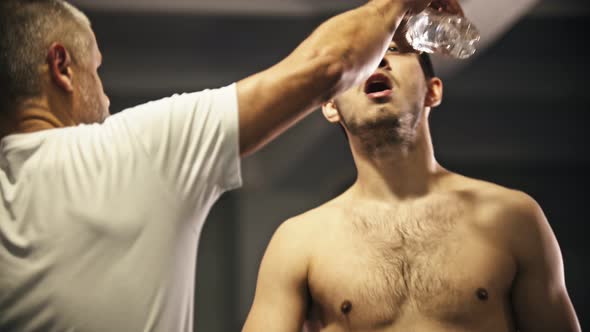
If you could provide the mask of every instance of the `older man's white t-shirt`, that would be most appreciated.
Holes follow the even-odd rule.
[[[165,332],[192,331],[193,302],[197,246],[203,223],[211,207],[222,193],[241,185],[236,85],[224,88],[174,96],[126,110],[107,119],[105,123],[7,136],[0,145],[0,332],[54,331],[109,332],[160,331]]]

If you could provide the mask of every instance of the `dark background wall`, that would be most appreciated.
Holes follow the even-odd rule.
[[[451,74],[445,75],[445,102],[432,114],[431,121],[437,157],[443,165],[457,172],[525,191],[537,199],[544,209],[562,248],[568,287],[583,327],[590,328],[590,261],[587,256],[590,246],[587,236],[589,168],[590,158],[587,151],[590,92],[588,83],[589,65],[586,49],[589,12],[585,1],[542,1],[473,59]],[[344,190],[354,179],[355,173],[346,142],[338,129],[327,124],[319,113],[313,115],[256,156],[243,162],[245,185],[243,189],[225,195],[215,207],[204,229],[199,252],[196,305],[196,331],[236,331],[240,329],[252,299],[258,263],[272,232],[285,219],[320,204]],[[331,12],[293,16],[272,15],[135,11],[105,10],[92,8],[86,10],[92,21],[104,58],[102,73],[106,90],[112,101],[111,112],[174,93],[223,86],[270,66],[284,57]]]

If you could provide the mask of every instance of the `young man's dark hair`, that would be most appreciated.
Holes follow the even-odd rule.
[[[431,58],[429,54],[425,52],[422,52],[419,56],[419,61],[425,76],[427,80],[436,76],[435,73]]]

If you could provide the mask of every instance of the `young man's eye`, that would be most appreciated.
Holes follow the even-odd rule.
[[[395,46],[390,46],[388,49],[389,52],[397,52],[400,50]]]

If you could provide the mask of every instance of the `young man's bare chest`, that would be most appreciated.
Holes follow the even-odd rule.
[[[397,321],[412,317],[469,326],[471,319],[506,307],[507,294],[515,272],[515,267],[510,255],[500,243],[496,243],[484,231],[479,229],[473,219],[477,218],[472,206],[454,197],[435,197],[430,199],[390,206],[349,206],[345,211],[343,220],[331,222],[332,227],[322,236],[323,240],[313,258],[308,279],[309,289],[315,306],[311,315],[324,322],[339,321],[365,328],[377,328],[381,326],[394,325]]]

